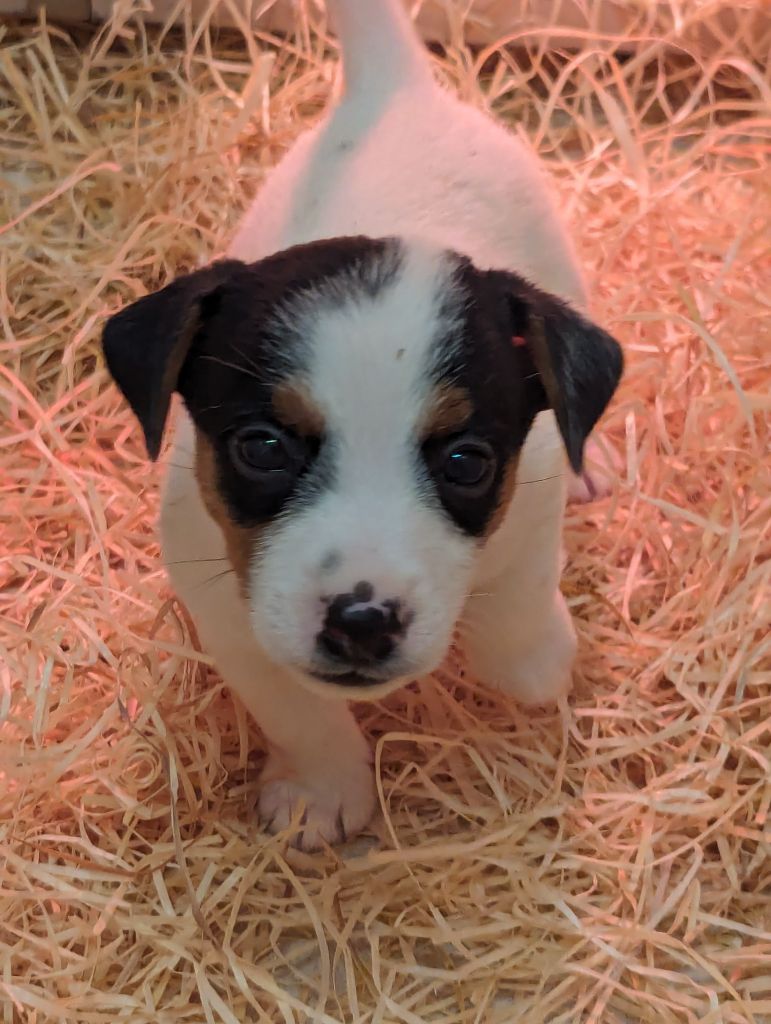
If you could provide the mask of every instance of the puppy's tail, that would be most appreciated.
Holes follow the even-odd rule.
[[[382,95],[402,86],[432,82],[432,75],[427,55],[415,32],[404,7],[404,0],[328,0],[328,8],[332,16],[332,26],[336,29],[340,43],[343,68],[345,94],[350,97],[375,93]]]

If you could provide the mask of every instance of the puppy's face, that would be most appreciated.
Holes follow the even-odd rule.
[[[579,462],[583,441],[611,395],[621,368],[616,343],[576,314],[509,274],[478,271],[460,256],[389,240],[335,239],[290,250],[250,266],[228,261],[199,272],[126,309],[108,324],[104,341],[109,367],[143,423],[151,454],[157,454],[171,390],[179,390],[197,430],[196,474],[205,505],[222,530],[256,636],[268,653],[314,686],[351,696],[375,696],[440,663],[467,594],[476,554],[504,515],[515,484],[517,456],[537,411],[554,406],[573,463]]]

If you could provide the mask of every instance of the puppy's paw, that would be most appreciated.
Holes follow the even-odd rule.
[[[275,834],[287,829],[298,816],[301,830],[292,838],[292,845],[306,851],[318,849],[326,843],[334,844],[348,841],[359,833],[370,821],[375,809],[376,795],[371,765],[368,757],[342,758],[329,750],[328,761],[300,768],[291,765],[279,754],[271,753],[262,776],[258,808],[260,820],[270,833]]]
[[[471,669],[481,682],[509,694],[527,706],[554,702],[570,689],[573,663],[577,645],[574,627],[561,597],[555,608],[545,612],[544,620],[535,628],[523,630],[512,627],[509,631],[479,629],[469,645],[468,654]]]
[[[584,468],[580,475],[571,474],[568,481],[568,501],[574,503],[587,503],[606,496],[611,493],[614,481],[623,469],[623,462],[617,451],[604,439],[600,441],[590,437],[585,447]]]

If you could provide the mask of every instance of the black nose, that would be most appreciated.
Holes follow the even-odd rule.
[[[396,639],[404,630],[404,619],[399,601],[393,600],[381,602],[372,601],[372,587],[366,589],[360,584],[355,588],[353,593],[337,595],[329,604],[323,628],[317,638],[319,646],[324,653],[339,661],[354,665],[366,665],[384,661],[392,654],[396,645]]]

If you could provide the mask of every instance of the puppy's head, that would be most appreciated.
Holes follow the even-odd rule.
[[[622,365],[619,347],[608,335],[557,300],[510,273],[477,270],[463,257],[392,240],[345,238],[298,246],[252,265],[227,260],[187,276],[122,310],[105,327],[103,344],[109,369],[142,424],[150,457],[157,457],[172,392],[179,391],[197,429],[196,471],[203,501],[221,528],[258,639],[269,654],[313,685],[349,696],[378,695],[441,662],[468,591],[476,553],[502,517],[515,485],[517,455],[538,412],[553,407],[572,466],[579,469],[585,440],[616,388]]]

